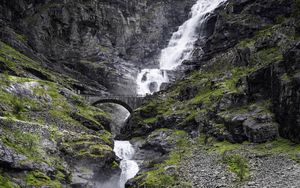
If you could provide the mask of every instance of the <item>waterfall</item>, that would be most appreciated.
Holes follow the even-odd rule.
[[[194,44],[199,37],[201,38],[201,31],[200,34],[196,30],[201,30],[201,26],[205,23],[206,15],[214,10],[222,3],[227,0],[199,0],[192,6],[190,14],[190,18],[184,23],[180,26],[176,32],[174,32],[171,38],[167,47],[161,51],[159,62],[159,68],[155,69],[143,69],[138,75],[136,80],[137,86],[137,94],[142,95],[151,94],[160,90],[162,83],[168,83],[169,81],[167,73],[168,70],[174,70],[185,60],[190,58],[194,48]]]
[[[161,84],[169,82],[167,71],[174,70],[185,60],[189,59],[191,55],[194,48],[194,44],[199,37],[201,38],[201,27],[206,19],[206,15],[214,10],[222,3],[227,0],[198,0],[195,5],[191,8],[190,17],[187,21],[180,26],[176,32],[174,32],[167,47],[161,51],[159,62],[159,68],[155,69],[145,69],[141,70],[137,77],[136,81],[137,85],[137,94],[142,95],[151,94],[160,90]],[[139,169],[138,164],[133,159],[135,152],[133,147],[129,141],[115,141],[114,151],[119,158],[122,159],[120,166],[122,171],[121,176],[119,180],[119,188],[124,188],[126,181],[132,178],[138,173]],[[200,29],[200,34],[198,32]]]
[[[133,160],[132,159],[135,153],[135,151],[133,147],[130,143],[129,141],[115,141],[114,144],[114,151],[119,158],[123,160],[121,161],[120,165],[121,169],[122,170],[120,179],[119,180],[119,188],[124,188],[127,181],[128,180],[132,178],[138,173],[139,169],[137,162]]]

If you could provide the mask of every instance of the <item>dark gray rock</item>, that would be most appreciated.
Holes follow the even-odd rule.
[[[138,67],[156,64],[156,60],[159,55],[160,49],[166,45],[173,31],[187,19],[190,8],[196,0],[154,1],[145,0],[123,1],[117,0],[109,1],[90,1],[86,2],[76,1],[68,1],[54,2],[46,0],[38,1],[16,0],[12,1],[4,0],[0,5],[0,29],[0,39],[23,52],[30,57],[42,63],[43,66],[55,71],[69,76],[83,83],[84,88],[80,88],[82,93],[99,93],[108,90],[118,93],[123,93],[133,94],[135,90],[135,85],[134,78],[138,71]],[[43,74],[37,70],[26,71],[42,79],[49,79],[49,76]]]
[[[199,88],[190,86],[185,87],[184,89],[180,90],[178,99],[182,101],[187,100],[188,100],[195,97],[199,91]]]
[[[300,56],[300,44],[298,44],[289,50],[285,55],[285,62],[276,66],[272,67],[273,72],[272,73],[273,77],[272,88],[272,96],[274,108],[273,108],[279,123],[280,123],[279,131],[281,136],[292,139],[294,141],[300,143],[300,138],[299,134],[300,128],[300,106],[298,105],[300,100],[299,89],[299,74],[297,74],[300,68],[299,58]]]
[[[158,86],[157,82],[151,82],[149,85],[149,89],[151,93],[158,91]]]
[[[250,118],[243,122],[243,124],[244,132],[247,137],[249,141],[256,143],[263,143],[263,142],[275,140],[279,136],[278,127],[279,127],[278,123],[272,122],[260,123],[262,122],[257,122],[257,120],[251,119]]]
[[[144,143],[141,148],[155,151],[165,154],[169,152],[176,147],[176,141],[179,137],[173,135],[174,131],[175,130],[162,129],[158,129],[150,134],[146,139],[145,145]]]

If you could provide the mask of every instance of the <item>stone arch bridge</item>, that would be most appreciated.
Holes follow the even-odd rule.
[[[133,111],[133,110],[138,108],[143,104],[145,96],[135,95],[136,96],[119,95],[101,96],[96,96],[88,95],[90,96],[85,96],[85,97],[89,102],[91,104],[94,106],[98,104],[109,103],[113,103],[118,104],[122,106],[128,110],[131,114]]]

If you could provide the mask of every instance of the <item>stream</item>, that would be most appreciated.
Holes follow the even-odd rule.
[[[133,147],[130,143],[129,141],[115,141],[114,146],[114,151],[119,158],[123,160],[121,161],[120,165],[121,169],[122,170],[119,182],[119,186],[120,188],[124,188],[127,181],[128,180],[132,178],[138,173],[139,169],[138,165],[136,161],[132,160],[134,156],[135,152],[134,148]]]
[[[162,84],[169,82],[167,71],[171,71],[176,69],[183,61],[189,59],[193,53],[194,47],[195,42],[200,38],[204,37],[203,34],[204,25],[208,14],[215,10],[220,4],[227,0],[198,0],[191,9],[190,15],[189,19],[180,26],[176,32],[174,32],[169,42],[168,46],[161,51],[161,55],[159,61],[159,67],[155,69],[143,69],[138,75],[136,81],[137,85],[137,89],[136,94],[144,96],[159,91]],[[119,188],[124,188],[127,181],[132,178],[138,173],[139,169],[137,162],[133,160],[135,154],[135,150],[129,141],[119,141],[115,141],[114,151],[119,158],[122,159],[120,166],[122,171],[119,181]]]

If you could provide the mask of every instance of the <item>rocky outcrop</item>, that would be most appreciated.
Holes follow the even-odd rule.
[[[167,88],[149,99],[145,106],[136,110],[127,124],[121,131],[127,138],[142,137],[147,140],[149,135],[155,134],[158,129],[165,128],[186,131],[192,139],[199,136],[204,139],[204,144],[209,144],[211,140],[226,141],[233,143],[242,143],[246,141],[259,144],[277,140],[280,136],[299,143],[299,88],[298,77],[299,67],[298,63],[299,33],[299,1],[259,1],[251,0],[239,1],[231,0],[208,17],[207,24],[207,36],[197,41],[192,60],[183,62],[181,69],[186,70],[186,75]],[[135,185],[143,185],[151,182],[150,174],[155,173],[158,169],[149,169],[135,179]],[[158,168],[169,162],[171,159],[158,163]],[[176,150],[172,149],[169,157],[172,158]],[[176,184],[176,175],[172,174],[173,179],[172,183]],[[165,181],[162,176],[158,181]]]
[[[273,100],[273,108],[279,123],[280,123],[280,132],[283,137],[289,138],[296,142],[300,143],[300,138],[299,134],[300,128],[300,119],[299,114],[300,110],[299,103],[300,98],[299,93],[299,80],[300,76],[298,72],[300,67],[299,64],[299,49],[300,45],[298,42],[293,48],[288,51],[285,55],[286,60],[283,65],[277,66],[272,67],[273,83],[273,87],[271,91]]]
[[[102,95],[110,92],[128,94],[135,90],[134,77],[139,68],[154,67],[161,48],[166,44],[172,33],[188,16],[189,9],[195,1],[181,0],[165,1],[157,0],[69,1],[42,0],[38,1],[26,0],[4,0],[0,5],[0,116],[0,185],[42,186],[57,187],[65,186],[84,187],[96,187],[112,176],[117,176],[120,172],[113,148],[109,116],[102,110],[89,106],[77,93]],[[276,140],[281,136],[300,143],[299,108],[299,37],[300,31],[299,14],[300,10],[298,0],[230,0],[207,18],[204,38],[199,38],[191,60],[184,62],[177,72],[187,71],[180,80],[171,85],[163,86],[165,90],[146,99],[145,105],[134,111],[126,126],[122,128],[120,138],[139,140],[141,144],[136,147],[149,156],[141,165],[142,169],[136,178],[129,182],[127,186],[168,186],[189,187],[188,182],[177,182],[180,178],[177,173],[184,153],[193,146],[197,146],[197,138],[201,138],[205,146],[216,140],[234,143],[242,143],[246,141],[258,144]],[[222,183],[226,181],[216,173],[207,173]],[[287,150],[276,148],[296,157],[286,143]],[[220,169],[213,157],[211,162],[216,170]],[[201,156],[191,159],[205,161]],[[222,176],[227,173],[222,165]],[[152,89],[158,86],[152,83]],[[234,176],[228,175],[231,181]],[[204,149],[217,149],[209,147]]]
[[[140,67],[155,66],[157,56],[177,26],[187,19],[190,8],[195,1],[180,1],[116,0],[66,1],[46,0],[38,1],[26,0],[10,1],[4,0],[0,5],[0,109],[1,123],[0,162],[0,186],[16,185],[38,187],[42,186],[57,187],[67,186],[82,187],[98,187],[111,182],[105,182],[113,176],[114,180],[118,178],[120,171],[118,162],[112,149],[111,120],[106,112],[90,106],[78,94],[94,94],[98,95],[112,93],[133,94],[135,90],[135,77]]]
[[[110,177],[119,175],[120,171],[116,157],[113,151],[112,135],[104,128],[110,120],[108,114],[101,110],[90,106],[78,95],[60,85],[51,82],[34,79],[10,76],[1,74],[0,97],[1,95],[0,140],[0,185],[6,187],[16,187],[14,185],[22,187],[38,187],[42,186],[57,187],[69,186],[70,185],[78,187],[94,187],[110,179]]]
[[[5,1],[0,4],[0,24],[1,30],[0,39],[28,55],[43,62],[43,66],[47,67],[55,71],[80,81],[80,84],[73,84],[72,87],[85,93],[107,91],[132,94],[135,89],[135,85],[134,78],[138,71],[138,67],[152,66],[157,62],[154,62],[161,49],[167,42],[175,28],[186,20],[189,11],[194,1],[157,1],[139,0],[129,1],[125,0],[103,1],[53,1],[45,0],[36,2],[27,0],[17,1]]]
[[[297,4],[292,1],[261,2],[251,1],[231,1],[211,15],[207,22],[208,32],[206,40],[200,39],[195,47],[203,49],[203,54],[198,54],[196,49],[192,60],[184,62],[185,67],[191,66],[191,70],[198,66],[199,73],[194,72],[191,76],[169,88],[169,94],[173,91],[180,92],[176,97],[172,94],[163,98],[155,98],[148,106],[155,106],[161,103],[161,107],[150,110],[153,114],[148,117],[140,116],[145,119],[150,130],[155,127],[165,127],[163,119],[177,119],[174,128],[180,127],[185,129],[191,125],[200,124],[194,128],[209,132],[221,139],[227,138],[232,141],[241,142],[246,139],[255,142],[263,142],[275,138],[279,135],[298,141],[297,135],[298,125],[290,122],[298,122],[297,117],[299,110],[296,104],[298,100],[297,91],[297,63],[298,45],[297,40],[299,24],[297,20]],[[138,123],[140,128],[144,126],[141,120],[134,116],[128,127],[135,127]],[[262,109],[256,110],[251,107],[244,108],[251,103],[262,104],[269,104]],[[226,126],[225,136],[220,136],[220,132],[225,131],[215,128],[222,124]],[[188,110],[194,109],[195,112],[188,113],[177,110],[189,106]],[[181,104],[174,105],[174,99],[178,99],[187,104],[182,106]],[[222,117],[226,113],[231,117],[230,122]],[[138,128],[132,128],[131,133],[137,132]],[[169,106],[170,110],[163,108],[163,104]],[[148,123],[152,116],[153,122]],[[198,118],[193,122],[193,116]],[[140,112],[148,108],[144,107]],[[223,74],[218,71],[223,71]]]

